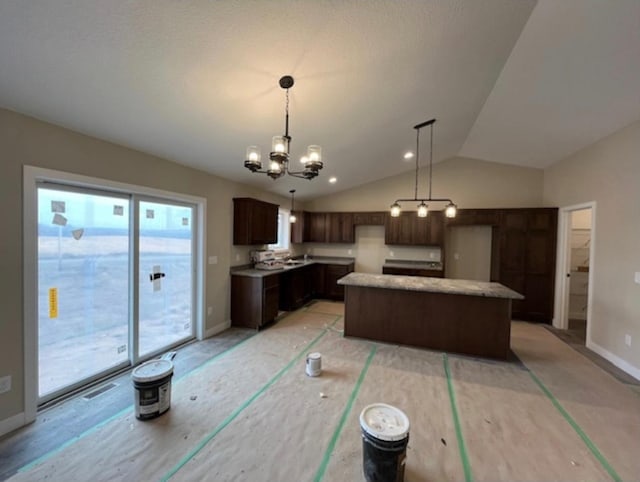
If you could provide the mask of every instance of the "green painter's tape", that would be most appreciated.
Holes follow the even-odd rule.
[[[621,482],[622,479],[616,472],[599,450],[573,418],[569,414],[543,383],[539,380],[535,374],[529,370],[529,374],[534,381],[551,401],[551,402],[580,437],[592,453],[615,482]]]
[[[334,433],[326,450],[319,468],[314,478],[314,482],[320,482],[323,478],[325,473],[332,453],[339,438],[345,423],[348,417],[366,374],[377,349],[375,345],[373,345],[370,351],[369,355],[352,392]]]
[[[310,348],[316,344],[322,337],[328,333],[328,329],[324,329],[319,335],[302,349],[294,358],[263,386],[241,405],[228,416],[207,436],[202,440],[173,467],[161,480],[165,482],[171,478],[180,470],[208,444],[213,439],[243,411],[249,406],[288,371],[288,370],[304,356]],[[337,322],[339,318],[337,318],[331,326]]]
[[[462,431],[458,413],[456,399],[449,367],[448,357],[446,353],[443,353],[443,360],[451,406],[460,455],[465,475],[465,481],[469,482],[473,480],[471,468]]]
[[[46,453],[20,468],[17,472],[21,473],[29,471],[35,466],[49,459],[63,450],[98,430],[118,418],[129,412],[133,412],[133,405],[130,405],[103,421],[97,424],[78,435],[72,438],[58,447]],[[255,336],[255,333],[235,345],[207,360],[204,364],[185,374],[176,380],[176,383],[198,372],[215,361],[232,352],[240,346]]]

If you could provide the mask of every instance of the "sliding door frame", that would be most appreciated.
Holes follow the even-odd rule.
[[[129,195],[133,201],[138,196],[154,198],[168,202],[177,202],[193,205],[195,210],[194,221],[194,294],[195,300],[192,313],[196,337],[200,340],[204,339],[205,307],[205,294],[206,198],[199,197],[152,188],[54,170],[24,165],[23,170],[23,303],[24,327],[23,335],[24,341],[24,425],[36,420],[38,405],[38,222],[37,190],[39,183],[48,182],[59,185],[116,194]],[[131,282],[136,282],[138,276],[134,268],[130,272]],[[131,299],[130,310],[137,310],[137,300]],[[133,240],[137,236],[131,236],[130,247],[136,247]],[[130,211],[134,216],[135,209]]]

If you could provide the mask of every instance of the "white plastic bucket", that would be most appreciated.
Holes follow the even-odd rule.
[[[306,363],[306,374],[311,377],[318,377],[321,373],[321,354],[317,352],[307,354]]]
[[[156,359],[144,363],[133,370],[132,377],[134,389],[135,409],[136,418],[140,420],[147,420],[155,418],[167,411],[170,407],[171,397],[171,379],[173,375],[173,362],[163,359]]]

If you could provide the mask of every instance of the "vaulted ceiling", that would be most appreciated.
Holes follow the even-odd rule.
[[[636,0],[369,0],[232,0],[179,2],[174,0],[114,1],[80,0],[0,0],[0,106],[81,132],[179,162],[233,180],[282,194],[295,187],[300,199],[314,198],[412,169],[401,154],[415,147],[414,124],[435,117],[434,158],[436,162],[456,155],[532,167],[545,167],[640,118],[640,2]],[[267,154],[272,136],[284,133],[284,91],[278,87],[278,79],[287,73],[295,78],[290,105],[293,164],[309,143],[322,145],[325,165],[318,179],[307,181],[286,177],[275,181],[244,169],[245,146],[256,144]],[[336,185],[327,183],[330,175],[338,178]]]

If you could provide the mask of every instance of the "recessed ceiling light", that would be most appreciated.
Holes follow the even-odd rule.
[[[404,159],[407,160],[413,158],[414,155],[413,152],[409,151],[404,154]]]
[[[332,183],[333,184],[337,182],[337,178],[336,177],[333,177],[329,178],[329,183]]]

